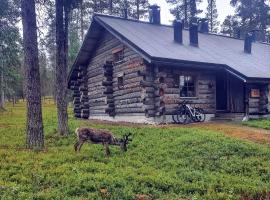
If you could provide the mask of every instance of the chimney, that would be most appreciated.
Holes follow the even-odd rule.
[[[123,16],[123,18],[126,19],[128,18],[128,9],[126,7],[122,10]]]
[[[193,46],[198,47],[198,25],[196,23],[192,23],[190,26],[189,31],[190,41],[190,45]]]
[[[155,4],[155,5],[150,6],[149,9],[149,19],[150,23],[154,24],[158,24],[156,25],[160,24],[160,8],[159,6]]]
[[[244,43],[244,52],[250,54],[251,54],[252,50],[252,42],[253,38],[252,34],[249,33],[247,34],[246,35]]]
[[[198,31],[202,33],[209,33],[209,20],[205,18],[203,18],[199,20]]]
[[[183,25],[182,21],[178,20],[175,20],[173,24],[174,30],[174,41],[180,44],[184,43],[183,42]]]

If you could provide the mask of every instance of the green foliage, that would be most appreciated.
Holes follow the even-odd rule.
[[[221,33],[222,33],[229,36],[234,37],[238,37],[237,35],[240,30],[240,25],[239,20],[237,16],[232,16],[230,15],[226,17],[221,27]],[[240,35],[239,36],[240,38]]]
[[[164,128],[156,128],[148,126],[132,127],[87,122],[70,117],[70,137],[61,137],[56,134],[56,113],[53,103],[47,101],[43,107],[43,116],[46,135],[46,149],[42,152],[33,152],[24,149],[25,133],[24,134],[25,111],[23,102],[13,107],[9,106],[8,111],[0,115],[0,199],[99,199],[134,199],[136,195],[145,195],[153,199],[210,199],[214,200],[223,199],[238,199],[240,195],[246,193],[253,197],[262,195],[269,190],[270,186],[269,180],[270,176],[270,150],[264,146],[226,137],[222,134],[211,131],[205,131],[195,128],[168,127]],[[76,154],[73,150],[73,145],[76,139],[73,133],[77,126],[86,126],[107,129],[120,136],[129,131],[133,134],[133,140],[126,153],[122,153],[118,147],[111,147],[112,153],[111,157],[105,157],[101,145],[84,145],[80,154]]]
[[[0,0],[0,31],[0,74],[3,73],[4,83],[0,83],[0,92],[2,87],[4,92],[7,97],[20,96],[22,93],[22,76],[20,66],[21,68],[21,58],[20,60],[22,50],[21,39],[18,27],[15,25],[18,21],[19,14],[19,10],[14,0]]]
[[[235,18],[239,18],[237,29],[236,31],[241,31],[241,37],[244,37],[246,33],[251,31],[253,30],[257,30],[257,40],[266,41],[267,39],[267,35],[269,34],[268,29],[270,25],[270,17],[269,13],[270,9],[268,0],[231,0],[230,2],[233,7],[235,7],[236,11]]]
[[[191,20],[191,18],[195,17],[203,11],[198,9],[197,8],[197,4],[202,2],[200,1],[202,0],[166,0],[172,7],[170,10],[171,14],[175,16],[177,20],[178,19],[184,19],[186,24],[185,25]]]
[[[270,130],[270,119],[259,119],[257,120],[252,120],[245,122],[243,122],[243,124],[248,126],[253,127],[259,128],[266,129]]]
[[[217,33],[218,31],[219,22],[218,21],[218,15],[216,3],[216,0],[208,0],[207,12],[206,13],[206,18],[209,19],[209,30],[212,32]]]

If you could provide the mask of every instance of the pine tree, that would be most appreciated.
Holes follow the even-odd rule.
[[[201,0],[166,0],[172,8],[170,10],[171,14],[175,16],[176,19],[184,19],[185,23],[186,28],[187,27],[189,22],[196,18],[198,14],[200,14],[202,11],[198,9],[197,8],[197,4],[201,3]]]
[[[239,34],[240,27],[240,23],[239,20],[237,16],[232,16],[230,15],[226,17],[222,25],[221,26],[221,33],[224,33],[222,34],[227,35],[231,37],[237,37],[241,36],[237,34]]]
[[[44,147],[44,139],[42,118],[41,99],[41,88],[40,84],[39,63],[38,54],[37,31],[36,19],[35,6],[35,0],[22,0],[21,3],[23,30],[24,56],[25,79],[26,78],[25,84],[25,88],[27,103],[27,117],[26,130],[27,136],[26,143],[28,148],[39,148],[39,149]]]
[[[258,30],[259,34],[257,35],[257,39],[264,41],[267,33],[268,28],[270,24],[270,20],[269,16],[270,8],[268,4],[268,0],[231,0],[231,4],[236,10],[236,15],[240,17],[241,21],[241,25],[240,29],[242,33],[242,35],[253,30]]]
[[[206,18],[209,19],[209,28],[210,32],[217,33],[218,31],[219,22],[218,21],[218,15],[216,3],[216,0],[208,0],[207,12],[206,13]]]

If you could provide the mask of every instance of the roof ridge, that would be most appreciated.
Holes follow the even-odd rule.
[[[130,21],[140,23],[147,24],[155,26],[159,26],[172,27],[172,25],[160,24],[151,24],[150,22],[146,21],[142,21],[137,19],[129,18],[125,18],[118,16],[106,14],[96,13],[95,14],[94,12],[93,17],[97,16],[97,17],[101,16],[99,17],[108,17],[122,20],[126,21]]]
[[[97,16],[98,17],[105,17],[119,19],[121,20],[135,22],[140,23],[147,24],[155,26],[159,26],[168,27],[172,28],[173,26],[174,25],[158,24],[151,24],[150,22],[146,21],[142,21],[137,19],[127,18],[127,19],[122,17],[108,14],[95,13],[94,12],[93,17]],[[212,35],[216,36],[221,37],[232,39],[243,41],[245,40],[242,38],[238,38],[222,34],[214,33],[208,32],[210,33],[202,33],[200,34],[208,35]],[[256,43],[267,45],[269,45],[270,47],[270,43],[258,41]],[[187,31],[188,31],[188,28],[183,29]]]

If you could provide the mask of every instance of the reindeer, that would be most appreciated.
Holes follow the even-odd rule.
[[[77,128],[75,132],[77,136],[78,141],[75,143],[74,148],[76,152],[79,152],[83,144],[88,141],[94,144],[101,144],[104,146],[105,154],[106,156],[110,155],[109,145],[113,145],[120,146],[120,147],[123,152],[127,151],[127,146],[130,141],[133,141],[129,138],[132,134],[125,134],[122,139],[117,139],[112,133],[106,130],[99,130],[91,128]]]

